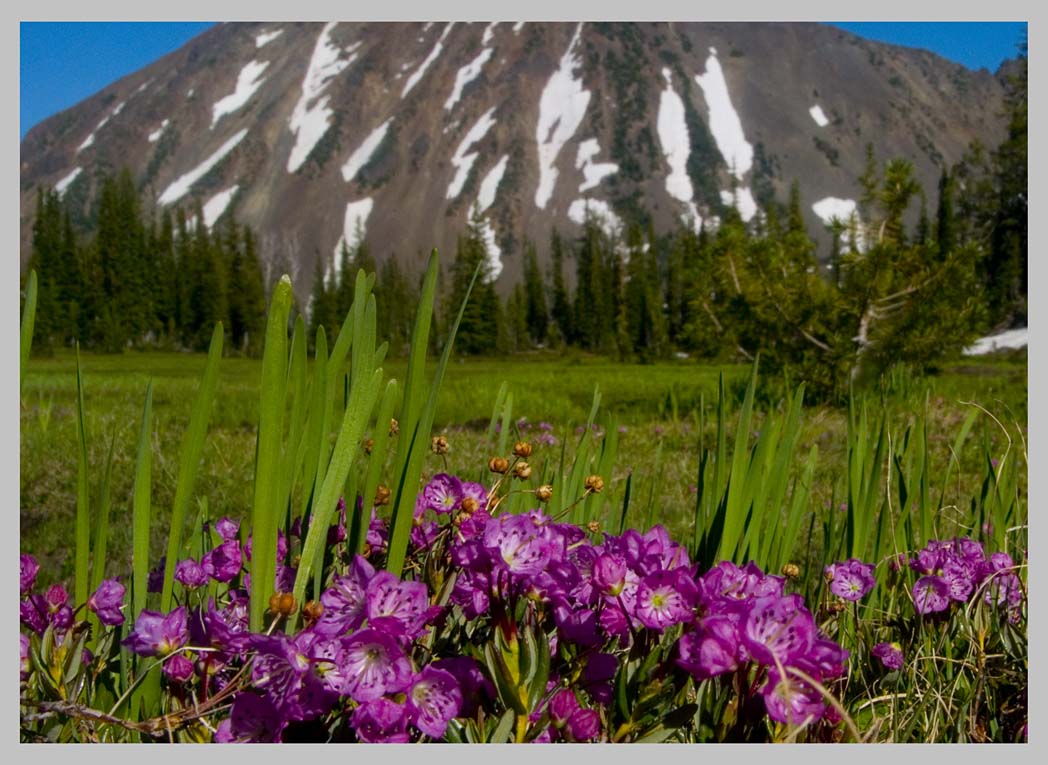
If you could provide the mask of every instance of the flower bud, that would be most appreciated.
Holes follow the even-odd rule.
[[[793,563],[785,563],[781,570],[782,575],[790,579],[793,579],[799,577],[800,573],[799,567]]]
[[[602,477],[598,475],[591,475],[586,478],[584,486],[586,490],[595,493],[599,493],[603,491],[604,487],[604,481]]]
[[[374,439],[368,438],[363,445],[364,450],[367,455],[371,455],[373,450],[374,444]]]
[[[531,444],[525,441],[521,441],[516,443],[513,448],[513,454],[518,457],[525,459],[531,456],[532,450]]]
[[[553,497],[553,488],[550,484],[545,484],[536,489],[536,497],[542,502],[547,502]]]
[[[587,523],[587,528],[590,532],[594,534],[599,533],[600,529],[600,525],[598,521],[594,520]]]
[[[269,599],[269,612],[275,615],[280,613],[280,592],[274,592]]]
[[[509,463],[507,459],[502,457],[492,457],[489,461],[488,465],[490,472],[501,474],[505,474],[509,467]]]
[[[313,600],[308,600],[302,609],[302,613],[306,621],[310,623],[315,622],[322,615],[324,610],[323,606],[320,602]]]
[[[390,436],[397,435],[399,432],[399,423],[395,418],[391,418],[390,422],[389,433]]]
[[[525,462],[518,462],[514,467],[514,474],[518,479],[525,480],[530,477],[532,470],[530,465]]]
[[[468,516],[473,514],[479,507],[479,502],[473,497],[467,496],[462,499],[461,506],[462,511]]]
[[[375,506],[382,506],[389,503],[391,492],[389,488],[383,485],[378,485],[376,488],[374,503]]]
[[[289,616],[295,612],[296,606],[296,602],[294,596],[289,592],[285,592],[280,595],[279,604],[279,610],[282,615]]]
[[[431,440],[431,449],[435,454],[442,455],[447,453],[449,446],[447,436],[439,435],[441,436],[434,436]]]

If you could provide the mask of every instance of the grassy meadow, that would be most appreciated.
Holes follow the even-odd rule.
[[[592,356],[537,353],[500,358],[453,358],[440,391],[433,431],[448,436],[448,454],[427,456],[423,476],[445,471],[488,482],[487,459],[498,451],[500,434],[487,438],[502,384],[512,400],[502,399],[499,416],[511,426],[503,445],[523,438],[533,442],[534,487],[563,458],[569,464],[598,387],[601,401],[594,420],[594,436],[615,431],[617,448],[598,516],[605,525],[617,526],[628,476],[630,525],[644,528],[662,522],[674,535],[691,538],[702,450],[715,447],[718,378],[725,379],[728,432],[733,435],[750,370],[746,365],[706,366],[687,360],[642,365],[620,363]],[[984,483],[987,461],[1018,460],[1016,492],[1026,498],[1027,363],[1025,350],[984,358],[964,358],[945,364],[938,375],[918,379],[896,374],[881,391],[862,397],[872,422],[883,415],[887,434],[902,460],[921,419],[926,419],[927,450],[938,536],[956,532],[979,536],[972,514]],[[205,354],[142,352],[117,355],[81,354],[91,498],[96,507],[106,490],[112,507],[110,550],[113,575],[130,569],[130,522],[136,442],[146,387],[153,380],[153,504],[159,522],[153,525],[152,560],[163,554],[178,470],[180,446],[206,360]],[[20,547],[41,560],[41,581],[69,580],[73,568],[72,537],[77,495],[75,355],[61,350],[55,356],[31,358],[21,394]],[[210,517],[246,518],[251,508],[261,360],[223,358],[189,524],[202,509]],[[789,474],[794,482],[813,446],[817,448],[803,528],[833,527],[847,499],[848,409],[805,404]],[[757,389],[750,444],[759,435],[763,417],[782,408],[776,389]],[[406,360],[390,359],[384,365],[386,377],[404,381]],[[809,532],[808,550],[827,545],[826,534]],[[109,487],[101,485],[111,450]],[[879,470],[891,487],[886,461]],[[900,498],[897,485],[888,499]]]

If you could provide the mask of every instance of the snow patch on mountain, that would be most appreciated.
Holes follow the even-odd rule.
[[[503,155],[498,162],[485,176],[480,185],[476,206],[479,212],[484,212],[492,205],[495,199],[498,187],[505,172],[508,162],[508,155]]]
[[[158,198],[157,202],[162,205],[169,205],[179,200],[189,191],[192,186],[220,162],[241,142],[248,132],[248,128],[244,128],[229,139],[216,151],[194,169],[180,177],[170,184]]]
[[[313,149],[330,127],[330,118],[334,111],[329,106],[329,97],[324,92],[331,80],[349,66],[356,58],[360,42],[354,43],[343,52],[330,38],[330,33],[338,22],[330,22],[325,25],[318,38],[302,86],[302,94],[290,118],[289,127],[297,138],[289,156],[287,168],[289,173],[297,172]],[[344,53],[349,58],[341,58]]]
[[[204,220],[204,225],[210,230],[228,207],[239,188],[239,184],[236,184],[231,187],[219,192],[210,198],[205,204],[202,209]]]
[[[490,276],[492,280],[496,279],[501,272],[503,266],[501,258],[501,250],[497,243],[495,232],[489,219],[485,218],[481,226],[481,232],[485,247]]]
[[[148,135],[148,140],[150,143],[154,143],[159,140],[164,131],[170,123],[170,119],[164,119],[157,129]]]
[[[817,104],[812,106],[809,110],[810,115],[819,127],[824,127],[829,124],[829,120],[825,115],[820,105]]]
[[[488,24],[483,33],[482,38],[482,46],[488,46],[493,39],[495,26],[500,22],[495,21]]]
[[[57,182],[54,187],[54,191],[58,194],[59,197],[63,196],[65,192],[81,173],[83,168],[77,167]]]
[[[349,202],[346,208],[343,231],[335,247],[331,270],[334,278],[338,278],[341,265],[341,249],[344,243],[347,247],[352,247],[359,243],[359,239],[363,238],[366,227],[366,223],[373,209],[373,200],[369,197]]]
[[[135,93],[136,95],[146,90],[147,87],[154,81],[152,77],[150,79],[144,82],[136,89]]]
[[[465,87],[479,76],[484,65],[490,58],[493,52],[492,48],[484,48],[481,53],[468,64],[458,70],[452,92],[443,106],[445,110],[451,110],[460,98]]]
[[[540,99],[540,113],[536,131],[539,159],[539,183],[535,196],[535,205],[543,210],[553,193],[558,173],[555,163],[561,148],[572,136],[582,120],[590,99],[590,92],[583,89],[581,78],[575,79],[574,72],[582,63],[581,58],[573,54],[580,38],[582,25],[580,21],[565,53],[560,60],[560,64],[545,86]]]
[[[734,194],[730,191],[720,191],[722,203],[729,206],[734,206],[738,211],[743,221],[748,222],[753,219],[758,210],[758,206],[752,194],[751,190],[747,187],[737,187]]]
[[[512,28],[513,34],[518,34],[524,26],[526,22],[525,21],[515,22]]]
[[[1028,328],[1024,327],[1006,331],[998,334],[979,338],[970,346],[964,349],[963,354],[968,356],[988,354],[998,350],[1022,348],[1028,346]]]
[[[369,134],[349,158],[342,168],[342,174],[345,181],[350,182],[356,175],[370,160],[387,133],[393,118],[389,118]]]
[[[493,116],[497,107],[492,107],[484,113],[470,129],[459,145],[450,161],[456,169],[456,173],[447,190],[447,199],[454,199],[460,193],[474,162],[478,156],[477,152],[468,152],[472,145],[484,137],[496,121]]]
[[[108,123],[110,119],[118,115],[122,110],[126,102],[122,100],[116,107],[99,122],[95,128],[87,137],[77,149],[76,154],[92,145],[94,142],[96,133]]]
[[[261,48],[278,37],[283,33],[283,29],[278,29],[273,31],[260,34],[256,36],[256,48]]]
[[[850,247],[851,241],[851,233],[849,228],[854,215],[857,225],[856,245],[859,250],[863,250],[864,244],[861,221],[858,216],[858,210],[856,202],[851,199],[844,199],[833,197],[826,197],[815,202],[812,206],[813,211],[827,226],[831,225],[836,221],[845,226],[845,230],[841,233],[841,245]]]
[[[710,56],[706,59],[706,72],[701,75],[696,75],[695,79],[701,88],[709,111],[709,127],[719,150],[728,165],[738,180],[742,180],[744,175],[751,169],[753,157],[753,147],[745,138],[740,119],[732,104],[725,79],[714,48],[710,48]]]
[[[702,219],[694,202],[694,192],[690,177],[687,172],[687,164],[690,152],[690,138],[687,126],[683,101],[673,87],[671,70],[663,67],[662,74],[666,82],[666,87],[660,94],[659,109],[657,117],[657,131],[664,156],[670,168],[670,173],[666,178],[666,189],[670,196],[685,204],[689,213],[682,216],[682,220],[690,219],[696,231],[700,228]]]
[[[436,59],[440,54],[443,48],[443,42],[450,30],[454,26],[455,22],[449,22],[446,26],[440,37],[428,56],[411,75],[406,83],[401,95],[401,99],[407,96],[407,95],[421,79],[429,67]]]
[[[597,186],[606,177],[618,171],[618,165],[614,163],[596,163],[592,161],[600,151],[598,139],[592,138],[583,141],[578,145],[575,167],[583,172],[584,182],[579,187],[579,192],[581,193]]]
[[[263,73],[270,63],[253,60],[244,66],[238,76],[234,92],[222,98],[214,103],[211,125],[212,130],[219,120],[227,114],[231,114],[242,108],[260,87],[264,81]]]
[[[584,225],[587,215],[591,215],[598,221],[602,228],[609,236],[616,237],[622,232],[622,221],[613,211],[606,201],[598,199],[584,198],[574,200],[568,208],[568,217],[578,225]]]

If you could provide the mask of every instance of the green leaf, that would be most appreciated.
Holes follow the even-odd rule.
[[[170,610],[173,591],[174,571],[180,553],[186,513],[194,489],[206,435],[209,416],[217,385],[219,362],[221,358],[223,341],[223,327],[220,321],[214,328],[205,369],[191,414],[189,425],[183,437],[178,474],[170,526],[160,610],[165,613]]]
[[[512,733],[515,716],[513,709],[508,709],[499,720],[497,725],[488,740],[488,743],[493,743],[500,744],[509,742]]]
[[[83,386],[79,352],[79,342],[76,347],[77,415],[78,456],[77,502],[75,535],[74,603],[78,605],[86,602],[88,596],[90,541],[90,506],[88,480],[87,449],[87,439],[84,418],[84,407]]]
[[[287,390],[287,324],[293,295],[290,280],[285,274],[274,288],[267,323],[261,375],[260,406],[253,499],[251,519],[252,550],[249,613],[250,630],[257,632],[263,630],[263,617],[272,591],[275,574],[277,527],[284,510],[282,503],[281,449]]]
[[[20,353],[20,389],[24,379],[32,344],[35,320],[37,297],[37,276],[35,270],[31,270],[27,282],[25,303],[23,309],[21,324]]]

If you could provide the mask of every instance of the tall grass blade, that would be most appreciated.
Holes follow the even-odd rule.
[[[137,450],[132,511],[132,565],[131,614],[137,615],[146,606],[149,565],[149,533],[151,522],[151,472],[152,466],[151,431],[153,388],[153,383],[151,379],[147,387]]]
[[[373,442],[365,479],[363,497],[363,516],[357,526],[361,531],[355,539],[350,540],[349,549],[355,552],[362,552],[366,538],[366,530],[370,520],[370,511],[374,504],[377,490],[386,458],[388,445],[390,438],[390,428],[393,412],[397,402],[398,388],[396,381],[391,379],[387,383],[379,404],[372,438]]]
[[[209,417],[217,386],[219,362],[221,358],[223,342],[223,327],[220,321],[214,328],[209,349],[208,357],[198,393],[191,413],[189,425],[183,437],[178,474],[170,524],[160,608],[163,613],[170,610],[173,591],[174,571],[180,553],[186,513],[194,490],[201,457],[206,436]]]
[[[38,287],[37,282],[37,276],[35,270],[31,270],[27,282],[25,303],[23,309],[20,332],[20,389],[24,379],[32,344],[34,330]]]
[[[287,391],[287,325],[292,296],[291,280],[285,274],[274,288],[267,323],[262,363],[259,419],[253,501],[251,517],[252,552],[249,610],[249,624],[252,631],[262,631],[263,616],[272,592],[275,573],[276,529],[284,511],[280,465]]]
[[[87,438],[84,419],[85,419],[83,385],[79,351],[79,342],[76,347],[77,421],[78,453],[77,501],[75,536],[74,585],[74,604],[79,605],[85,603],[88,597],[90,540],[90,503],[88,477]]]
[[[94,591],[104,578],[108,540],[111,503],[111,486],[113,459],[116,439],[115,430],[111,437],[103,478],[100,490],[98,512],[95,518],[94,542],[92,548],[92,569],[89,590]]]

